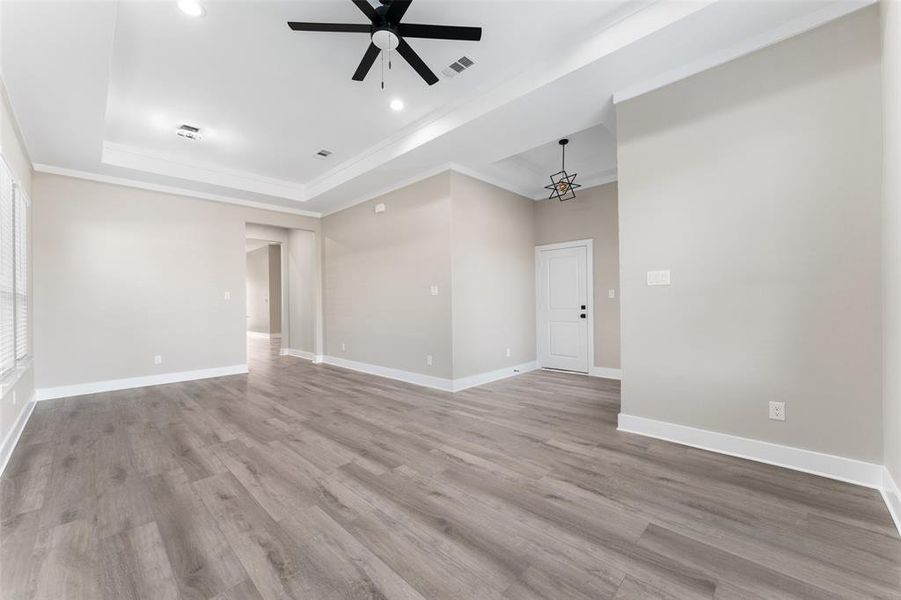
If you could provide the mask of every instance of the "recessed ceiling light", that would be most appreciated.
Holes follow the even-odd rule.
[[[400,99],[396,98],[390,101],[390,108],[394,111],[398,112],[404,109],[404,102]]]
[[[201,17],[204,13],[204,9],[197,0],[178,0],[177,5],[182,12],[193,17]]]

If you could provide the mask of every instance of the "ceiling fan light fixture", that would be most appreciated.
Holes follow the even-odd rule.
[[[199,17],[204,15],[205,11],[202,5],[196,0],[178,0],[177,3],[178,8],[185,14],[192,17]]]
[[[389,29],[385,28],[374,31],[371,37],[372,43],[378,48],[383,51],[393,51],[400,45],[400,39],[397,34]]]
[[[438,82],[438,78],[406,40],[412,38],[440,40],[480,41],[482,33],[481,27],[436,25],[401,22],[412,0],[380,0],[380,7],[374,7],[369,0],[352,0],[353,4],[367,17],[370,23],[323,23],[290,21],[286,24],[294,31],[345,33],[364,33],[370,35],[370,43],[352,77],[353,81],[363,81],[380,54],[384,65],[384,51],[394,51],[430,86]],[[382,89],[384,89],[384,66],[382,70]],[[387,68],[391,68],[390,55]]]

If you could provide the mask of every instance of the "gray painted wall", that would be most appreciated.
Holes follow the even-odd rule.
[[[271,334],[281,334],[281,328],[282,297],[281,272],[281,247],[276,244],[268,245],[268,265],[269,269],[268,276],[269,300],[269,329]]]
[[[247,313],[247,328],[248,332],[270,333],[270,327],[269,246],[265,246],[246,253],[246,268],[245,266]]]
[[[533,204],[532,200],[458,173],[451,172],[452,287],[453,377],[458,378],[488,372],[533,361],[536,357]],[[512,355],[505,356],[508,347]]]
[[[282,270],[287,274],[288,298],[287,324],[288,340],[282,339],[282,346],[310,353],[315,352],[319,286],[319,266],[320,256],[317,246],[317,237],[313,232],[301,230],[289,230],[288,235],[288,243],[285,249],[286,268]]]
[[[883,317],[884,321],[883,356],[884,447],[885,463],[897,485],[901,485],[901,3],[884,0],[881,4],[883,53],[884,167],[883,194]]]
[[[322,221],[324,246],[324,302],[326,353],[336,357],[445,378],[452,377],[450,218],[450,174],[446,172],[325,217]],[[378,215],[374,212],[375,203],[386,203],[387,211]],[[430,285],[437,285],[440,293],[434,297],[430,292]],[[432,367],[425,363],[429,353],[433,358]]]
[[[535,360],[533,201],[451,171],[438,175],[323,218],[326,346],[329,355],[371,364],[445,378],[461,378]],[[373,209],[378,202],[386,204],[386,212],[377,215]],[[430,293],[433,285],[438,286],[438,295]],[[427,365],[426,355],[432,355],[432,366]]]
[[[869,8],[813,31],[619,105],[618,112],[622,319],[623,413],[876,462],[882,462],[882,356],[880,260],[881,132],[880,53],[877,9]],[[647,270],[672,269],[672,286],[651,288],[644,283]],[[766,418],[769,399],[786,401],[787,421],[779,422]]]
[[[594,367],[620,369],[619,244],[617,183],[612,183],[578,191],[577,198],[568,201],[546,200],[535,202],[535,244],[540,245],[586,239],[593,239],[594,323]],[[608,298],[609,289],[615,290],[615,299]]]
[[[245,222],[319,231],[318,219],[48,174],[35,174],[32,184],[34,231],[35,375],[38,388],[236,365],[246,363],[244,286]],[[163,364],[154,365],[153,355],[163,355]],[[231,292],[231,300],[224,300],[225,291]]]

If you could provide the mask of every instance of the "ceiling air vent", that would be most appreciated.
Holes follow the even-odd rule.
[[[452,63],[446,68],[442,70],[442,74],[446,77],[451,78],[471,67],[475,64],[473,60],[468,57],[464,56]]]
[[[199,128],[185,124],[176,129],[176,134],[181,137],[191,140],[196,141],[200,141],[202,138]]]
[[[330,156],[332,153],[331,151],[324,149],[320,149],[315,155],[316,158],[320,159],[324,159]]]

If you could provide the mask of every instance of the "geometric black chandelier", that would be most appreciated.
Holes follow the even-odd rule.
[[[575,198],[575,189],[581,187],[579,184],[574,183],[577,174],[568,175],[565,170],[565,147],[569,140],[564,138],[559,141],[562,151],[562,155],[561,170],[554,174],[550,175],[551,185],[545,186],[545,189],[552,190],[549,199],[556,198],[563,201]]]

